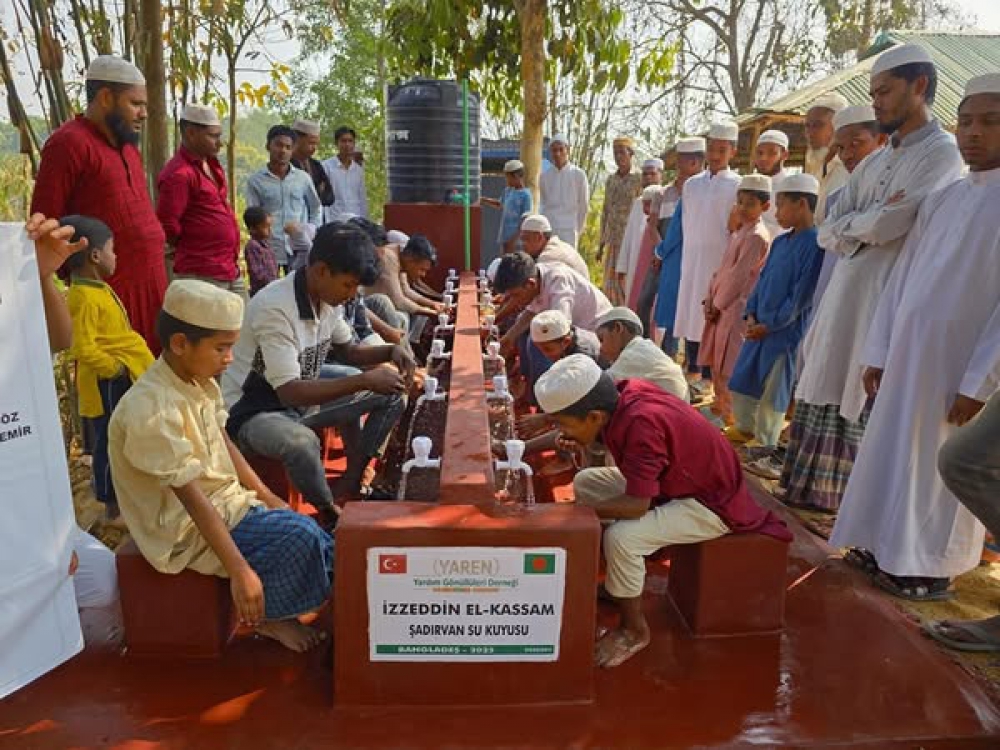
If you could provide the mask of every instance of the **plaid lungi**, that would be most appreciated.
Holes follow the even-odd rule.
[[[859,423],[849,422],[840,416],[838,405],[817,406],[798,400],[795,404],[794,417],[790,427],[789,439],[780,484],[786,489],[785,502],[792,505],[807,505],[834,511],[838,510],[863,436],[869,410],[865,409]]]
[[[243,556],[261,580],[265,599],[265,620],[287,619],[315,610],[327,600],[331,591],[333,556],[333,539],[311,519],[290,510],[271,510],[258,507],[252,509],[231,531],[231,536]]]
[[[608,245],[605,250],[603,262],[603,291],[613,306],[623,305],[625,301],[625,295],[623,286],[619,281],[616,269],[620,248],[612,245]]]

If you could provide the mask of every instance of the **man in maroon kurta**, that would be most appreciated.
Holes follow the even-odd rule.
[[[111,56],[99,56],[91,63],[86,80],[87,108],[85,113],[66,123],[50,135],[45,144],[32,198],[31,212],[53,217],[80,214],[100,219],[110,227],[114,235],[117,269],[108,281],[124,305],[134,329],[141,334],[153,352],[158,354],[160,347],[155,332],[155,323],[166,288],[164,257],[165,236],[158,220],[147,187],[145,170],[137,147],[142,125],[147,115],[145,81],[138,68],[124,60]]]

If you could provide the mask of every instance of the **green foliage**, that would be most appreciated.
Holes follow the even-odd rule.
[[[29,207],[31,191],[33,184],[30,174],[30,166],[26,157],[19,154],[0,153],[0,221],[23,221],[27,218]],[[3,127],[0,131],[0,138],[9,127],[9,123],[0,123]]]
[[[880,31],[894,29],[937,28],[950,25],[957,20],[960,14],[952,0],[819,0],[819,4],[826,19],[826,44],[830,53],[836,57],[842,57],[851,53],[860,53],[866,50]]]

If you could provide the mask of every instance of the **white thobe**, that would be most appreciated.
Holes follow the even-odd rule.
[[[777,219],[777,196],[779,187],[786,177],[792,173],[786,169],[782,169],[776,174],[771,176],[772,190],[772,196],[768,210],[762,214],[762,219],[772,241],[778,236],[786,231],[780,224]]]
[[[542,173],[539,180],[540,196],[540,212],[548,218],[555,235],[575,248],[578,243],[579,234],[584,230],[589,206],[589,186],[586,175],[583,170],[573,164],[568,163],[561,169],[553,167]]]
[[[589,271],[586,262],[575,248],[553,235],[548,241],[536,259],[537,263],[551,264],[560,263],[570,268],[589,280]]]
[[[643,379],[653,383],[665,391],[686,401],[688,396],[688,385],[682,368],[658,346],[652,340],[637,335],[624,348],[607,372],[616,380],[635,378]]]
[[[729,241],[728,219],[736,198],[740,177],[735,171],[728,169],[713,175],[707,170],[687,180],[682,191],[682,217],[683,245],[678,299],[673,335],[694,342],[700,342],[705,322],[702,303],[708,291],[712,276],[719,267]]]
[[[637,198],[631,207],[619,252],[615,269],[617,274],[626,274],[625,293],[626,300],[629,298],[638,260],[642,240],[647,224],[648,218],[643,208],[643,202],[641,198]]]
[[[838,156],[833,158],[826,166],[825,174],[820,178],[820,186],[814,220],[817,226],[824,222],[826,215],[829,196],[847,184],[850,174],[845,166]]]
[[[803,344],[803,367],[795,397],[815,406],[839,405],[842,417],[857,423],[867,399],[862,386],[860,355],[876,306],[922,201],[930,193],[954,181],[960,175],[962,164],[953,136],[941,129],[937,121],[933,121],[904,138],[899,146],[888,146],[870,155],[856,167],[819,232],[819,244],[827,251],[840,255]],[[905,197],[890,204],[888,199],[905,189]]]
[[[344,222],[354,217],[369,218],[363,168],[352,160],[346,169],[335,155],[321,163],[333,188],[335,199],[334,204],[324,209],[324,219],[326,223],[335,222]]]
[[[927,198],[881,298],[861,356],[862,363],[885,370],[831,540],[835,546],[857,546],[872,550],[882,569],[894,575],[952,577],[974,568],[979,562],[985,529],[945,486],[937,469],[938,450],[957,427],[947,423],[947,415],[957,393],[984,402],[1000,387],[1000,210],[1000,168],[987,172],[973,173]]]
[[[535,314],[548,310],[559,310],[579,329],[595,331],[597,319],[611,309],[612,305],[601,291],[584,277],[562,264],[537,264],[540,277],[540,286],[538,295],[525,308],[530,313]]]

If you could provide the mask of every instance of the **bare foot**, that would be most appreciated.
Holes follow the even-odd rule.
[[[604,668],[611,668],[619,666],[646,647],[651,640],[648,631],[642,634],[636,633],[622,629],[616,629],[607,633],[597,642],[595,650],[595,659],[598,666]]]
[[[301,653],[314,647],[326,639],[326,633],[322,631],[303,625],[294,619],[284,620],[265,621],[256,627],[255,632],[260,635],[276,640],[290,650]]]

